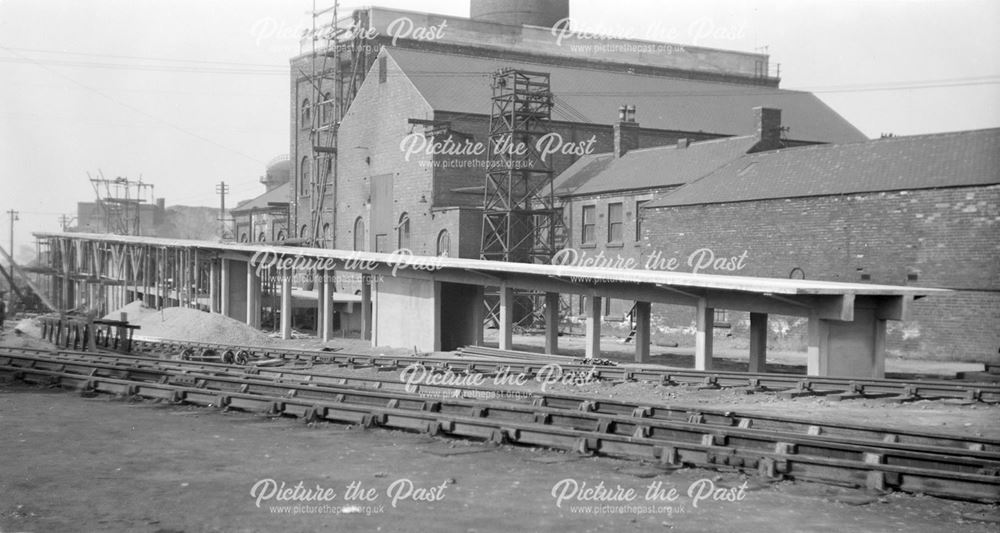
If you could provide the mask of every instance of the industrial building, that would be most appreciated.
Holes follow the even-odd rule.
[[[959,312],[932,311],[933,303],[921,303],[915,319],[890,331],[890,350],[905,355],[983,359],[996,358],[996,246],[989,243],[995,232],[997,166],[982,132],[871,141],[811,93],[783,89],[768,55],[670,44],[654,53],[621,52],[651,44],[639,40],[603,39],[604,48],[551,27],[569,17],[568,2],[473,1],[469,19],[374,7],[321,15],[336,21],[309,34],[291,64],[290,129],[287,229],[246,230],[246,242],[274,240],[325,248],[380,252],[407,249],[418,255],[470,258],[490,257],[487,246],[490,148],[495,137],[497,73],[505,69],[539,77],[552,97],[543,124],[552,149],[543,158],[558,215],[554,249],[631,260],[641,267],[673,257],[684,271],[914,285],[958,289],[957,301],[969,303]],[[906,195],[919,188],[922,203],[958,205],[956,213],[976,220],[943,224],[930,252],[926,238],[889,235],[906,209],[876,201],[857,220],[825,213],[811,202],[854,197]],[[606,300],[598,313],[611,321],[632,318],[633,300]],[[653,311],[682,327],[694,321],[689,308],[660,307]],[[747,191],[771,191],[771,196],[728,199],[732,175],[741,178]],[[278,189],[246,205],[252,211],[281,205]],[[716,322],[748,325],[746,316],[718,309]],[[563,312],[587,317],[586,297],[573,300]],[[690,264],[692,252],[716,255],[707,269]],[[727,206],[737,214],[702,221],[705,212]],[[357,295],[358,282],[338,280],[338,290]],[[946,216],[927,213],[920,223],[936,225]],[[795,161],[772,171],[763,162]],[[950,273],[944,278],[929,275],[931,266]],[[975,204],[951,196],[972,193]],[[812,230],[785,237],[803,224]],[[799,211],[772,209],[776,201]],[[545,254],[534,254],[528,262],[545,262]],[[742,257],[738,269],[722,268]],[[852,168],[846,161],[873,163]],[[959,323],[977,332],[967,336]]]

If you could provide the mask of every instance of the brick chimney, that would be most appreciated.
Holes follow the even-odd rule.
[[[762,107],[753,108],[756,124],[756,134],[757,142],[748,153],[778,149],[784,147],[781,137],[782,137],[781,109]]]
[[[614,145],[614,150],[615,158],[620,158],[630,150],[638,148],[639,125],[635,120],[636,107],[633,105],[619,107],[619,121],[613,125]]]

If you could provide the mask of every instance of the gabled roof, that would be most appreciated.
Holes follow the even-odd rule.
[[[758,200],[929,188],[1000,184],[1000,128],[892,138],[842,145],[819,145],[746,155],[696,181],[669,193],[649,203],[646,207],[663,207],[749,201]]]
[[[288,205],[289,191],[290,183],[287,182],[255,198],[240,203],[230,211],[234,213],[248,212],[254,210],[261,210],[272,209],[278,207],[284,207]]]
[[[617,120],[617,110],[621,104],[637,105],[637,122],[644,128],[737,135],[755,134],[756,123],[750,109],[760,106],[782,109],[783,126],[789,127],[787,138],[791,140],[825,142],[854,142],[868,139],[862,133],[811,93],[751,85],[700,81],[660,76],[632,74],[625,71],[545,64],[400,48],[385,48],[382,53],[389,54],[435,110],[487,115],[491,112],[490,74],[501,68],[510,67],[551,74],[551,87],[558,101],[552,119],[610,125]]]
[[[755,136],[741,136],[690,143],[687,148],[678,148],[676,144],[667,146],[633,150],[615,160],[612,153],[595,154],[582,157],[556,178],[554,185],[556,195],[561,196],[595,194],[607,192],[683,185],[697,179],[743,155],[754,146],[757,140]]]

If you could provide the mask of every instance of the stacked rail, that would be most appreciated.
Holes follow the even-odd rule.
[[[236,347],[216,344],[167,341],[136,340],[133,346],[136,351],[153,354],[176,354],[190,347],[218,350],[241,350],[253,356],[342,365],[399,368],[415,363],[440,369],[489,375],[504,371],[534,376],[556,363],[564,373],[587,373],[594,379],[617,383],[635,381],[651,382],[667,386],[682,385],[706,388],[738,388],[754,392],[771,392],[787,397],[820,396],[831,401],[872,398],[881,398],[896,401],[914,401],[924,399],[950,399],[1000,403],[1000,384],[971,382],[955,380],[913,380],[802,376],[785,374],[709,371],[659,368],[557,363],[533,360],[529,358],[503,359],[461,358],[466,349],[459,352],[459,358],[415,356],[363,355],[339,352],[335,353],[273,347],[245,346]]]
[[[90,394],[103,393],[298,417],[306,421],[325,420],[341,423],[425,432],[430,434],[552,448],[654,461],[666,467],[695,466],[753,471],[766,478],[790,478],[889,489],[986,502],[1000,502],[1000,441],[863,427],[816,423],[780,417],[747,416],[703,410],[696,412],[663,406],[607,402],[565,395],[534,394],[524,401],[481,401],[434,393],[453,387],[422,387],[418,390],[387,390],[392,378],[380,379],[198,362],[62,351],[44,353],[21,349],[0,349],[0,375],[33,383],[66,387]],[[465,391],[488,392],[488,388],[464,387]]]

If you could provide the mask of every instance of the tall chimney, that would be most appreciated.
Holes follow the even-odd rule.
[[[634,105],[624,106],[619,107],[619,121],[613,125],[614,147],[614,153],[616,159],[621,157],[631,150],[638,148],[639,125],[635,120],[636,109]]]
[[[778,149],[784,147],[781,137],[782,133],[781,110],[776,108],[760,107],[753,108],[756,124],[756,134],[757,142],[748,153]]]

